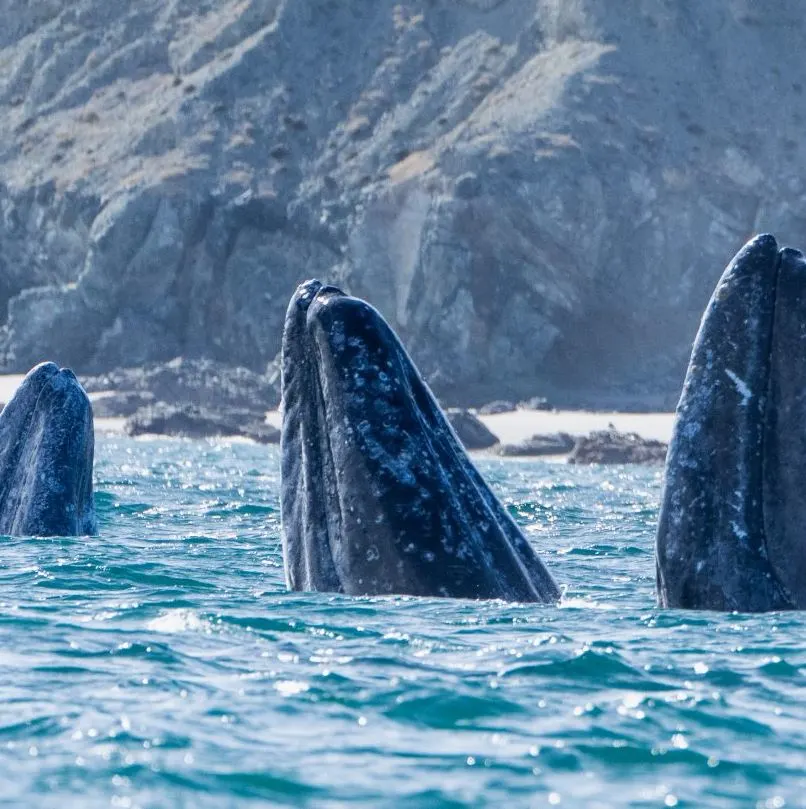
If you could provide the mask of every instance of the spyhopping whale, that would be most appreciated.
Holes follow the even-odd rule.
[[[29,372],[13,397],[0,414],[0,535],[64,536],[94,534],[97,530],[92,487],[94,440],[92,409],[88,398],[72,371],[48,362],[37,366]]]
[[[779,248],[771,235],[760,235],[743,247],[726,269],[703,316],[690,361],[667,457],[665,480],[656,545],[657,585],[660,604],[671,607],[750,611],[806,608],[806,302],[806,262],[801,252]]]
[[[285,321],[282,348],[282,467],[281,510],[284,563],[290,589],[366,594],[401,594],[542,602],[556,602],[560,594],[557,585],[523,534],[476,470],[403,346],[380,314],[370,304],[314,280],[300,285],[290,303]]]

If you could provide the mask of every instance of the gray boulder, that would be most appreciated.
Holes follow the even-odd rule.
[[[502,400],[495,400],[484,405],[478,409],[478,413],[482,415],[498,414],[507,412],[511,412],[515,410],[516,406],[513,402]]]
[[[664,442],[644,438],[634,433],[621,433],[614,430],[592,432],[589,436],[579,437],[567,462],[575,464],[661,464],[665,462],[668,445]]]
[[[534,396],[518,403],[517,408],[520,410],[528,410],[547,411],[552,409],[551,405],[546,397],[538,396]]]
[[[142,408],[155,404],[156,400],[154,395],[147,391],[123,391],[109,394],[98,398],[94,398],[92,403],[94,416],[98,418],[104,418],[127,417],[132,415]]]
[[[159,402],[154,405],[143,408],[127,419],[125,429],[128,434],[134,436],[149,434],[195,438],[227,436],[244,437],[263,444],[280,443],[280,431],[273,427],[257,420],[252,412],[233,410],[212,410],[194,405],[175,405]]]
[[[507,457],[561,455],[569,453],[574,449],[576,441],[571,435],[564,433],[556,433],[554,434],[537,434],[519,444],[502,444],[497,449],[497,454]]]
[[[487,449],[497,444],[498,439],[477,417],[468,411],[456,408],[450,408],[445,411],[450,423],[465,448],[469,450],[478,450]]]

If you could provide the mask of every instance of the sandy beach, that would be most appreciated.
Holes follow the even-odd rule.
[[[612,427],[621,432],[633,432],[644,438],[668,442],[671,436],[674,417],[674,413],[633,413],[562,410],[553,411],[517,410],[512,412],[478,416],[487,428],[504,444],[518,444],[536,435],[563,432],[577,436]],[[281,424],[281,416],[278,410],[267,413],[267,422],[279,428]]]
[[[674,417],[674,413],[631,413],[564,410],[551,411],[518,410],[513,412],[478,416],[487,428],[497,436],[502,443],[517,444],[536,434],[545,434],[563,432],[576,436],[613,427],[620,432],[635,432],[643,438],[668,442],[671,436]]]
[[[537,434],[564,432],[574,435],[585,435],[594,431],[607,429],[611,425],[621,432],[634,432],[644,438],[669,441],[672,429],[674,413],[632,413],[561,410],[553,411],[518,410],[511,412],[479,416],[480,420],[498,437],[501,443],[514,444],[524,441]],[[24,378],[22,374],[0,375],[0,401],[8,402]],[[123,434],[125,418],[95,418],[96,431],[100,434]],[[277,428],[281,427],[281,413],[275,409],[267,412],[266,421]],[[89,395],[92,400],[102,398],[105,394],[101,392]]]

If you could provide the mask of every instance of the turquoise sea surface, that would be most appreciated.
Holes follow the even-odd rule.
[[[525,530],[566,592],[560,607],[397,597],[360,598],[286,592],[279,547],[279,451],[242,443],[109,438],[98,439],[95,489],[102,535],[90,538],[48,539],[6,538],[0,560],[0,805],[4,807],[420,807],[806,807],[806,622],[802,613],[753,615],[658,610],[655,605],[653,539],[661,481],[661,470],[627,467],[576,468],[553,462],[480,459],[479,468]]]

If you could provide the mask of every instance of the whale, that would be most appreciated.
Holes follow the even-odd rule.
[[[436,400],[393,330],[372,305],[313,279],[302,284],[293,295],[286,314],[282,342],[281,517],[282,548],[287,586],[292,590],[343,593],[349,595],[403,595],[548,603],[559,600],[560,590],[539,556],[470,460]]]
[[[43,362],[31,370],[0,414],[0,534],[7,536],[75,536],[97,534],[97,522],[93,498],[94,431],[91,403],[72,370],[59,368],[54,362]]]
[[[728,264],[705,310],[691,355],[668,450],[655,548],[658,603],[663,607],[751,612],[806,608],[806,444],[806,261],[800,251],[779,247],[773,235],[764,234],[751,239]]]

